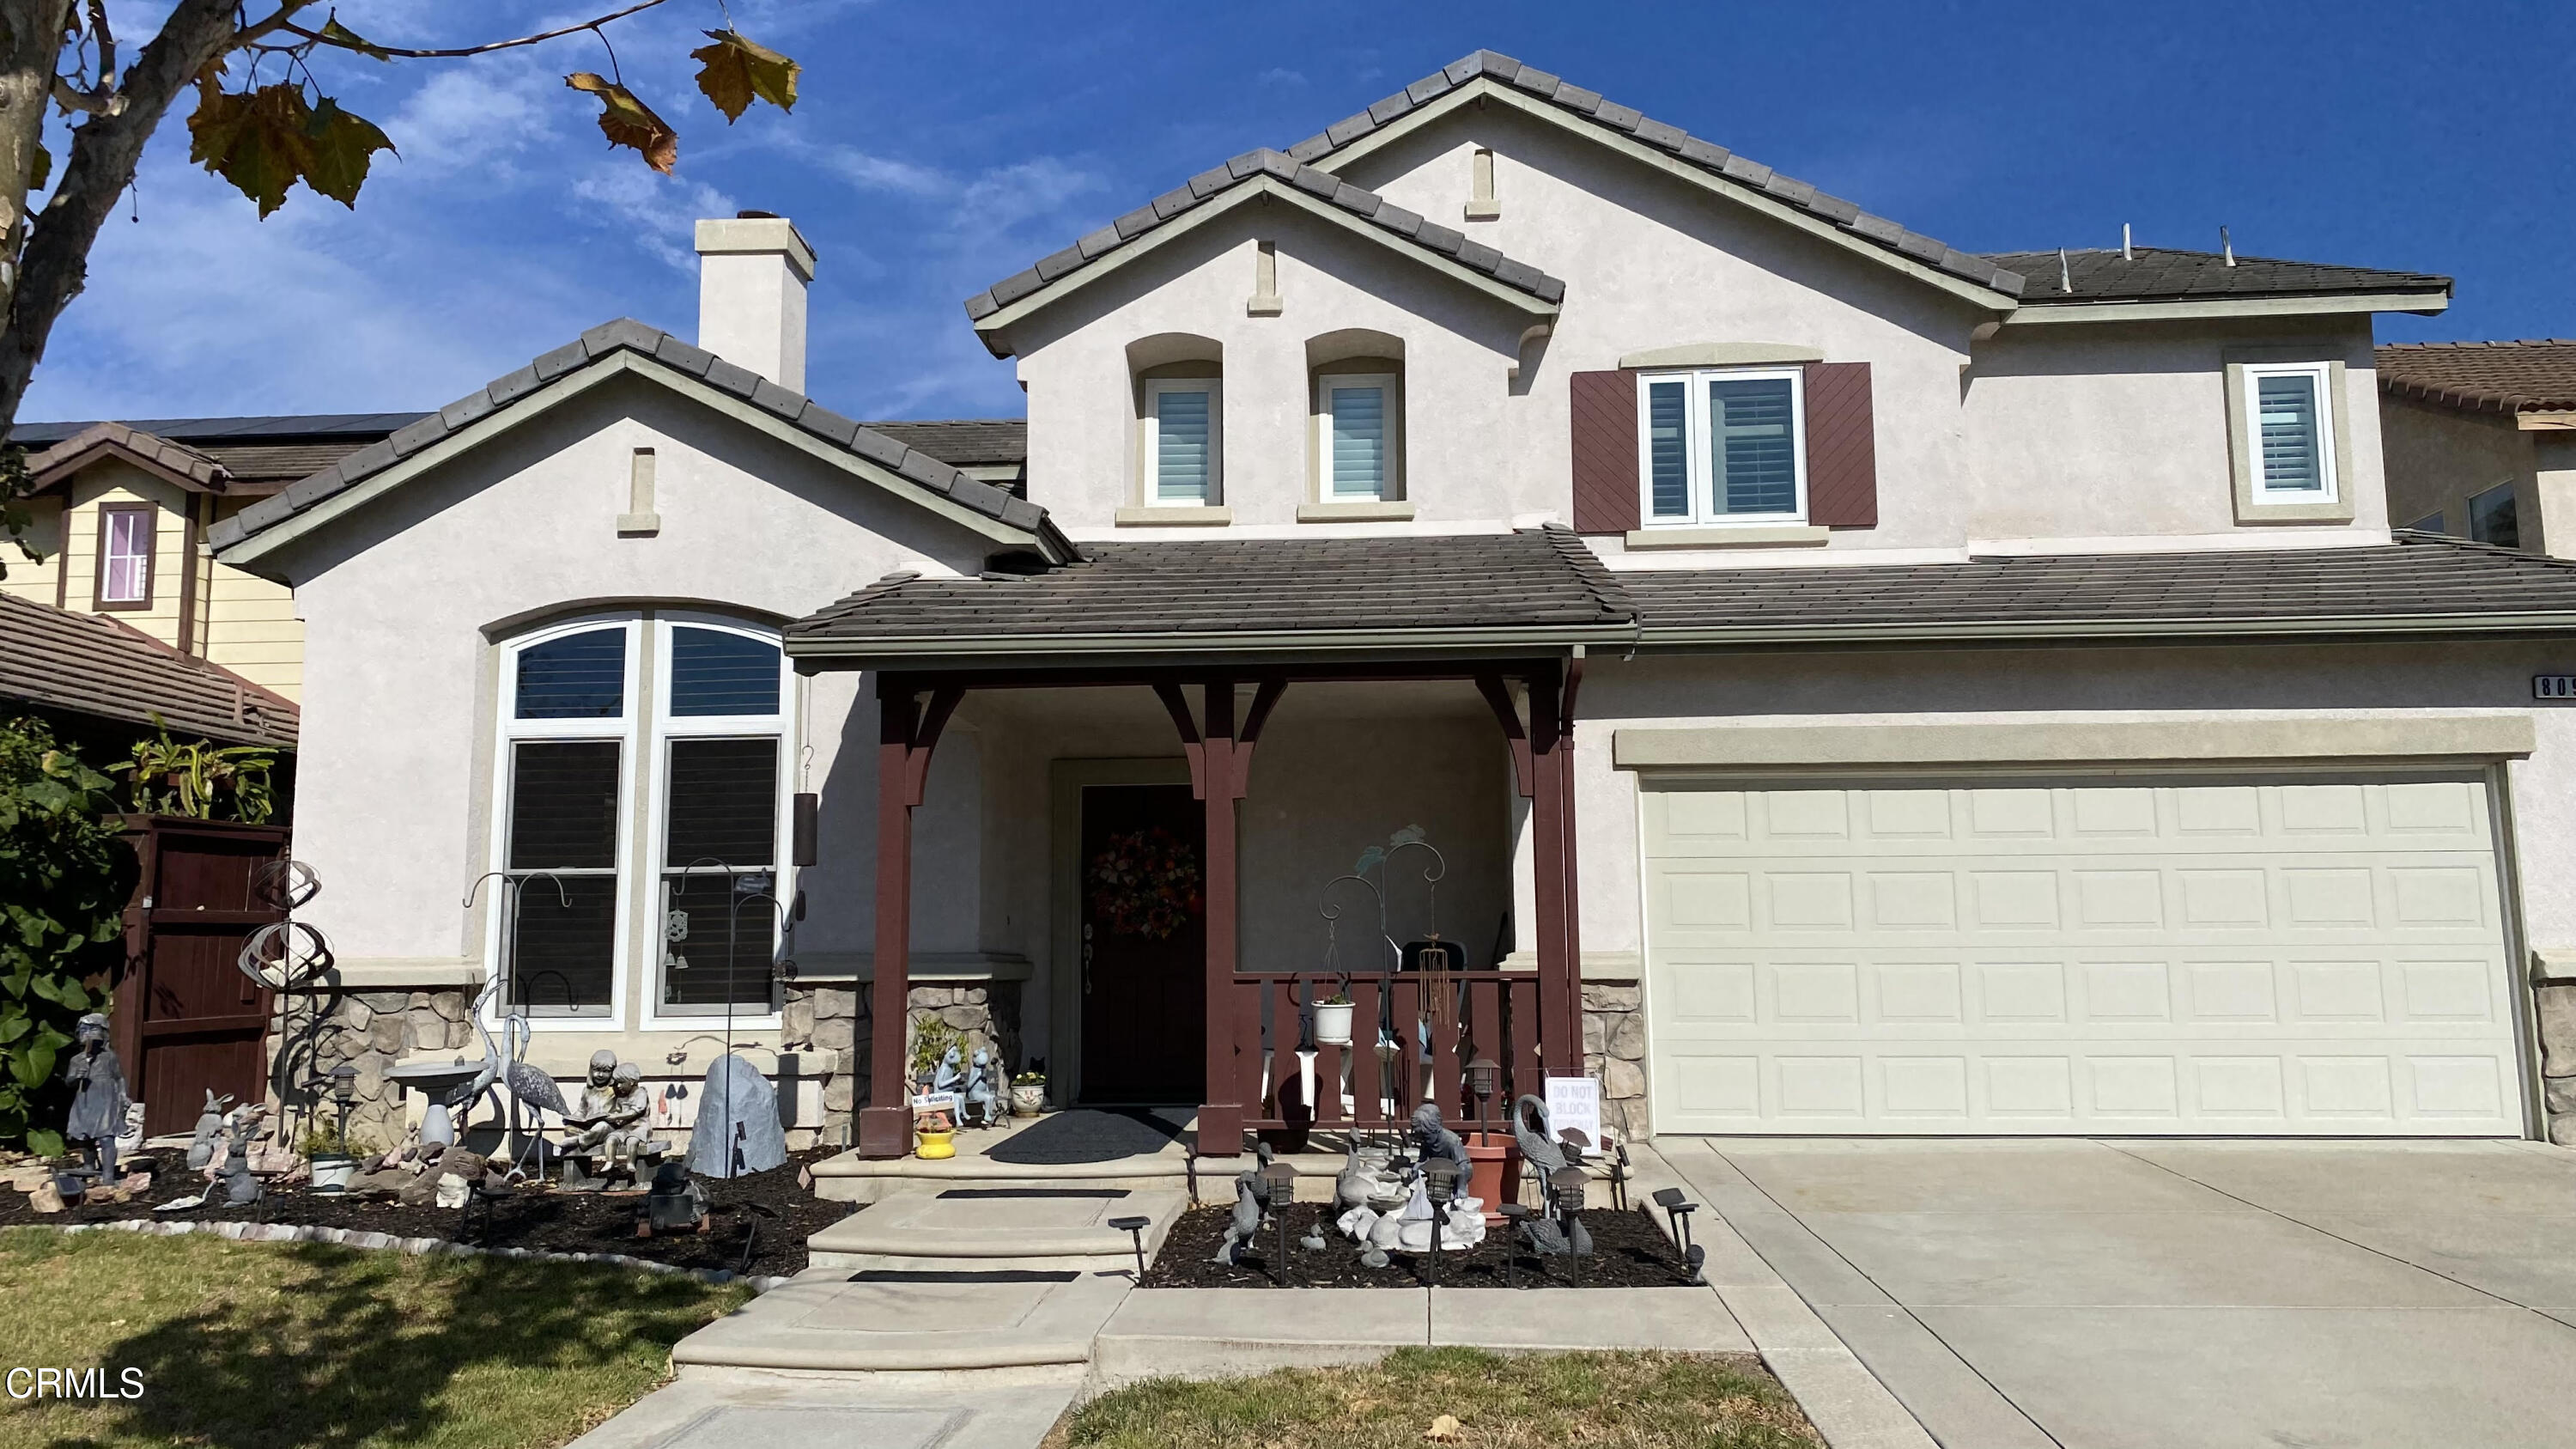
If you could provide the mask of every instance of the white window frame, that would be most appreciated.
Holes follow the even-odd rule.
[[[645,712],[639,705],[646,620],[636,612],[583,616],[512,638],[502,647],[488,860],[496,871],[507,867],[516,743],[525,740],[616,741],[619,745],[619,804],[616,821],[609,1005],[605,1015],[526,1015],[532,1031],[619,1031],[627,1019],[633,918],[633,823],[638,802],[632,787]],[[516,714],[517,661],[525,650],[560,638],[614,627],[625,633],[620,717],[616,719],[517,719]],[[497,879],[487,883],[485,897],[492,903],[486,914],[483,954],[487,982],[500,968],[510,895]],[[489,1014],[496,1020],[511,1008],[495,994]]]
[[[1224,442],[1222,377],[1211,375],[1203,377],[1149,378],[1145,384],[1140,503],[1156,509],[1223,505]],[[1163,498],[1159,493],[1159,399],[1165,392],[1207,392],[1209,399],[1209,465],[1206,486],[1200,499]]]
[[[2333,396],[2331,363],[2322,361],[2243,364],[2241,405],[2245,422],[2247,457],[2254,504],[2340,504],[2340,462],[2335,447],[2338,400]],[[2264,472],[2260,394],[2261,379],[2284,376],[2309,377],[2317,404],[2315,417],[2321,489],[2273,488]]]
[[[1322,503],[1344,502],[1399,501],[1405,497],[1402,473],[1403,399],[1400,373],[1318,373],[1315,379],[1314,415],[1315,501]],[[1333,474],[1331,392],[1335,387],[1369,387],[1379,387],[1383,401],[1384,469],[1376,494],[1338,492]]]
[[[1809,511],[1807,441],[1805,432],[1804,369],[1792,368],[1729,368],[1641,372],[1636,375],[1637,441],[1637,482],[1641,528],[1773,527],[1805,523]],[[1795,508],[1788,512],[1753,514],[1727,513],[1716,508],[1714,463],[1707,386],[1717,381],[1765,381],[1786,380],[1789,385]],[[1654,512],[1650,420],[1651,385],[1679,380],[1685,387],[1686,462],[1690,507],[1687,515],[1659,516]]]
[[[657,611],[651,630],[656,666],[650,740],[652,758],[644,789],[652,828],[641,847],[647,869],[640,874],[654,931],[635,961],[641,967],[645,1025],[657,1029],[703,1025],[726,1018],[723,1007],[667,1013],[662,999],[664,946],[659,933],[664,905],[662,885],[665,872],[688,864],[666,860],[669,800],[669,745],[678,739],[774,737],[778,742],[771,894],[785,907],[794,901],[795,871],[791,858],[798,677],[781,650],[778,712],[759,716],[672,716],[674,632],[682,626],[732,634],[779,647],[780,633],[721,616],[677,611]],[[749,1014],[737,1006],[731,1019],[737,1028],[761,1029],[781,1024],[780,1013],[765,1010]],[[771,959],[775,962],[784,940],[784,912],[769,910]]]
[[[148,607],[153,597],[154,554],[157,547],[157,519],[151,506],[132,503],[119,503],[102,508],[101,549],[97,563],[98,579],[97,596],[101,603],[137,608]],[[131,562],[133,591],[125,593],[112,592],[108,582],[115,564],[122,558]],[[116,534],[120,523],[129,527],[129,540],[137,550],[124,555],[116,552]]]

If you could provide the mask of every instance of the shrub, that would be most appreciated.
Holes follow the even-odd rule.
[[[134,866],[131,853],[120,845],[110,781],[56,741],[42,721],[21,719],[0,724],[0,1141],[24,1140],[31,1151],[51,1156],[64,1150],[59,1132],[35,1124],[59,1110],[58,1062],[80,1014],[105,1007]]]

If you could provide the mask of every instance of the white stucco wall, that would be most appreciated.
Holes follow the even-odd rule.
[[[1549,336],[1523,346],[1525,319],[1407,256],[1271,203],[1240,208],[1077,289],[1009,330],[1029,400],[1032,494],[1077,533],[1139,537],[1187,536],[1114,525],[1115,509],[1140,503],[1132,346],[1180,333],[1223,353],[1227,534],[1503,526],[1536,513],[1570,517],[1569,374],[1614,367],[1629,353],[1701,343],[1775,343],[1872,365],[1880,524],[1835,531],[1826,547],[1626,553],[1618,539],[1595,540],[1619,567],[1789,566],[1943,558],[1990,545],[2292,547],[2385,541],[2386,518],[2368,316],[2005,326],[1975,339],[1997,313],[1632,160],[1584,136],[1500,106],[1461,109],[1341,166],[1350,181],[1566,281],[1568,292]],[[2241,526],[2235,516],[2223,364],[2232,353],[2269,347],[2343,361],[2341,482],[2356,506],[2350,522]],[[1312,499],[1306,340],[1344,328],[1373,328],[1403,341],[1412,524],[1294,524],[1296,504]],[[1494,152],[1499,218],[1465,221],[1473,154]],[[1276,246],[1278,316],[1247,316],[1260,241]]]
[[[308,627],[296,853],[317,868],[325,890],[307,916],[329,933],[343,965],[481,960],[482,918],[457,904],[487,860],[498,649],[517,621],[538,622],[584,606],[676,605],[777,620],[797,618],[915,558],[971,572],[993,545],[824,462],[631,378],[606,384],[309,535],[280,556]],[[835,673],[806,682],[803,710],[810,782],[824,794],[821,880],[868,879],[873,850],[875,709],[861,676]],[[867,902],[836,888],[814,891],[799,947],[819,951],[866,948]],[[621,538],[615,520],[627,507],[632,449],[657,450],[659,534]],[[972,806],[925,809],[922,836],[929,861],[943,863],[974,847]],[[964,895],[962,924],[942,914],[955,897],[928,892],[918,913],[926,940],[972,942],[974,899]],[[937,758],[933,794],[953,801],[978,764],[972,741]]]

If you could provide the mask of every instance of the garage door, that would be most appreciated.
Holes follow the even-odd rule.
[[[2487,790],[2475,778],[2301,777],[2151,781],[2103,778],[1786,788],[1702,788],[1647,780],[1644,797],[1650,1076],[1655,1127],[1667,1132],[2520,1135],[2522,1095]]]

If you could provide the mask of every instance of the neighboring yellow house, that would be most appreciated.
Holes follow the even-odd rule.
[[[423,414],[381,413],[19,425],[10,436],[29,449],[34,527],[28,542],[44,555],[37,563],[8,550],[0,592],[78,612],[110,615],[185,653],[223,667],[290,700],[301,701],[303,629],[290,588],[213,560],[201,546],[206,528],[386,437]],[[1017,419],[868,424],[1014,493],[1024,488],[1025,425]]]
[[[34,525],[28,542],[44,556],[34,563],[12,552],[0,592],[78,612],[111,615],[188,655],[222,666],[292,701],[300,696],[303,632],[290,589],[214,561],[201,546],[205,528],[410,422],[415,414],[22,425],[11,436],[29,449]]]

